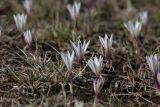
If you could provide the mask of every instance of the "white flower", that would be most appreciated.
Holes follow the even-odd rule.
[[[104,38],[103,38],[99,36],[99,39],[101,44],[104,48],[106,52],[109,52],[112,47],[112,45],[113,39],[111,34],[110,38],[109,39],[106,33]]]
[[[75,20],[78,16],[80,11],[81,3],[79,2],[74,2],[74,4],[72,5],[68,4],[67,7],[68,10],[70,14],[72,19]]]
[[[103,59],[100,55],[99,60],[95,55],[94,59],[90,59],[88,62],[88,64],[91,69],[95,74],[98,78],[99,78],[99,77],[101,73],[101,71],[103,67]]]
[[[142,22],[136,21],[135,24],[131,21],[127,21],[129,22],[124,24],[124,25],[129,32],[130,32],[131,36],[135,37],[136,39],[139,35],[142,27]]]
[[[27,31],[23,33],[24,35],[24,39],[25,41],[28,45],[29,46],[33,45],[32,44],[32,35],[30,30]]]
[[[68,72],[72,72],[72,69],[74,57],[74,51],[72,51],[71,55],[68,50],[68,52],[66,53],[61,53],[61,56],[63,61],[67,67],[68,71]]]
[[[13,16],[14,18],[14,20],[16,24],[17,29],[21,32],[23,32],[26,26],[27,16],[28,15],[22,14],[18,14]]]
[[[155,55],[146,56],[146,59],[149,66],[151,70],[153,75],[153,79],[155,80],[157,90],[160,91],[160,75],[159,66],[159,62],[157,54],[153,54]]]
[[[24,7],[28,14],[29,13],[30,14],[31,13],[32,3],[33,5],[33,0],[23,0],[23,5]]]
[[[84,41],[83,43],[79,40],[77,44],[76,44],[71,41],[71,43],[73,47],[77,57],[80,61],[81,58],[82,60],[84,55],[85,54],[90,42],[89,40],[88,42]]]
[[[139,17],[143,25],[146,26],[148,23],[148,12],[146,11],[142,11],[144,12],[139,13]]]
[[[103,77],[98,78],[100,79],[93,80],[93,88],[96,95],[98,95],[104,83],[104,81]]]
[[[154,76],[154,78],[157,73],[158,71],[159,73],[159,62],[157,54],[154,55],[146,56],[146,59],[149,66]]]

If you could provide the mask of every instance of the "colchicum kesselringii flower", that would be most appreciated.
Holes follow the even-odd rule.
[[[107,35],[106,33],[104,38],[103,38],[99,36],[99,39],[101,44],[105,50],[106,60],[109,66],[111,65],[111,60],[110,62],[111,58],[111,51],[113,39],[111,34],[110,39]]]
[[[88,63],[88,65],[95,74],[98,80],[99,77],[100,79],[102,68],[103,70],[103,58],[100,56],[98,60],[97,56],[93,57],[95,58],[89,60]]]
[[[87,42],[85,41],[82,43],[79,39],[78,43],[73,43],[71,40],[71,43],[75,52],[77,58],[79,62],[80,67],[81,71],[83,67],[83,59],[87,49],[89,45],[90,41]]]
[[[29,16],[31,15],[31,11],[33,2],[33,0],[23,0],[23,5],[26,11]]]
[[[65,64],[67,68],[67,76],[69,83],[70,87],[70,91],[72,95],[73,93],[73,72],[72,74],[73,71],[72,70],[74,58],[74,52],[73,50],[71,54],[70,55],[69,51],[66,53],[61,53],[61,55],[62,59]]]
[[[124,25],[129,32],[131,36],[131,40],[133,40],[134,39],[136,43],[135,46],[136,44],[138,48],[139,42],[139,38],[137,37],[141,34],[140,33],[142,26],[142,22],[138,21],[135,22],[135,25],[132,21],[128,21],[128,22],[124,24]],[[134,44],[134,41],[133,42]]]
[[[137,20],[135,24],[131,21],[127,21],[129,22],[124,24],[124,25],[129,32],[130,32],[131,36],[136,37],[136,39],[139,35],[141,30],[142,24],[142,23],[138,21]]]
[[[70,14],[72,19],[75,20],[76,20],[76,19],[78,16],[80,12],[81,3],[79,2],[74,2],[74,4],[72,5],[68,4],[67,7],[68,10]]]
[[[93,87],[95,94],[95,102],[97,102],[99,98],[99,94],[103,86],[104,82],[104,79],[105,78],[101,77],[98,79],[93,80]]]
[[[18,14],[13,16],[14,18],[14,19],[16,26],[20,33],[23,33],[26,27],[27,15],[23,14]]]
[[[144,28],[145,34],[147,32],[148,28],[148,12],[146,11],[142,11],[144,12],[139,13],[139,17],[141,21],[143,26],[144,26]]]
[[[33,40],[32,42],[33,38],[32,40],[32,35],[30,30],[27,31],[23,33],[25,42],[26,42],[29,49],[32,54],[33,51],[33,47],[32,46]]]
[[[74,58],[74,53],[73,51],[70,55],[69,51],[66,53],[61,53],[61,55],[62,59],[65,64],[67,68],[67,77],[70,83],[71,82],[72,83],[73,82],[72,78],[73,80],[72,69]]]
[[[153,77],[154,81],[155,79],[157,90],[160,91],[160,77],[159,64],[159,60],[157,54],[154,55],[146,56],[146,59],[149,66],[151,70]]]

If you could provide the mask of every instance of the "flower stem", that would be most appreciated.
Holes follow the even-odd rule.
[[[73,80],[72,71],[70,71],[72,70],[68,71],[68,82],[73,84]]]
[[[108,66],[111,67],[111,52],[109,48],[108,51],[106,53],[106,61]]]
[[[70,91],[72,95],[73,93],[73,79],[72,70],[68,70],[68,80],[70,88]]]
[[[70,89],[71,94],[73,94],[73,84],[71,83],[69,83]]]
[[[144,36],[147,35],[148,31],[148,24],[144,26]]]
[[[22,32],[20,35],[21,42],[24,43],[24,34]]]
[[[95,94],[94,103],[93,107],[96,107],[96,104],[100,103],[99,102],[99,93],[97,93]]]
[[[33,43],[29,44],[28,45],[29,51],[32,55],[33,53],[33,44],[32,46]]]
[[[83,68],[83,58],[79,58],[79,62],[80,70],[84,69]]]

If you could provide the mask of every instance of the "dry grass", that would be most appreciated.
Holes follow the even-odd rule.
[[[35,54],[31,55],[25,46],[20,40],[19,34],[15,26],[13,18],[13,14],[25,12],[20,3],[13,0],[0,0],[0,24],[2,27],[2,33],[0,39],[0,97],[0,105],[4,107],[7,106],[24,106],[29,107],[42,106],[46,107],[50,106],[57,107],[78,107],[80,100],[84,105],[86,107],[92,107],[94,102],[94,94],[92,82],[95,77],[87,65],[87,60],[94,55],[101,55],[103,56],[99,41],[97,41],[99,36],[105,33],[110,34],[114,34],[113,38],[112,67],[110,68],[104,67],[102,72],[105,79],[105,82],[100,94],[100,101],[97,105],[97,107],[114,106],[112,107],[127,106],[155,106],[160,105],[159,96],[156,92],[152,76],[145,59],[145,56],[155,53],[159,54],[160,48],[159,27],[160,29],[159,21],[160,23],[159,1],[155,0],[133,0],[133,4],[136,10],[136,13],[141,10],[148,10],[150,14],[148,15],[150,20],[148,33],[145,36],[142,30],[140,38],[141,45],[138,49],[133,46],[132,42],[129,41],[128,34],[122,23],[128,19],[136,19],[136,14],[130,17],[124,13],[125,4],[125,0],[118,3],[119,7],[123,10],[116,11],[109,1],[104,1],[104,3],[97,3],[96,6],[97,9],[94,15],[91,16],[87,15],[87,2],[83,0],[80,16],[75,27],[65,7],[68,0],[38,0],[34,2],[33,13],[33,17],[27,21],[28,29],[31,29],[34,36],[34,48]],[[90,40],[91,42],[89,46],[88,52],[85,56],[85,67],[82,73],[82,78],[76,77],[80,71],[76,59],[74,64],[73,71],[75,76],[73,88],[74,94],[70,95],[69,87],[66,76],[66,67],[62,61],[59,52],[71,50],[70,39],[75,41],[79,39],[84,40]]]

